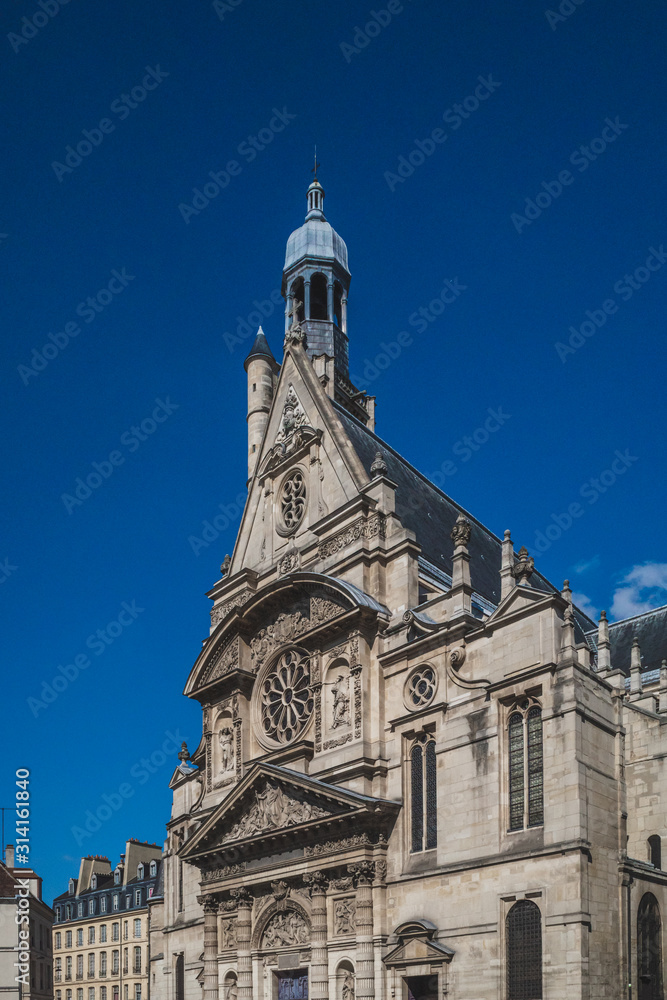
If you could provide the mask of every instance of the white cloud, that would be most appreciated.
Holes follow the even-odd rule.
[[[575,606],[594,621],[597,621],[599,617],[599,610],[592,603],[588,596],[582,593],[573,591],[572,596],[572,600]]]
[[[614,593],[611,609],[611,616],[617,620],[629,617],[649,611],[667,602],[667,563],[649,563],[633,566],[631,570],[623,577]]]
[[[576,574],[582,574],[590,570],[598,567],[600,563],[600,555],[596,555],[587,560],[583,560],[576,564],[573,569]]]

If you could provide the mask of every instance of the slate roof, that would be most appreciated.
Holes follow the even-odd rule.
[[[270,360],[273,365],[277,366],[276,360],[271,350],[265,335],[261,327],[260,327],[252,346],[244,362],[244,367],[247,372],[248,362],[255,357],[264,357]]]
[[[471,522],[471,536],[469,545],[471,581],[474,590],[496,607],[500,601],[501,540],[472,515],[444,493],[411,465],[397,452],[338,404],[334,403],[338,415],[364,467],[369,475],[377,452],[381,452],[387,466],[387,476],[396,486],[396,512],[404,526],[414,532],[425,559],[451,577],[453,548],[450,533],[459,514],[466,516]],[[536,570],[529,580],[533,588],[545,593],[561,592]],[[577,640],[581,641],[594,623],[585,615],[575,608]]]
[[[638,639],[641,651],[643,672],[659,670],[662,659],[667,658],[667,605],[609,624],[609,632],[611,648],[611,661],[613,669],[619,669],[629,676],[630,672],[630,655],[634,637]],[[597,630],[586,636],[597,653]]]

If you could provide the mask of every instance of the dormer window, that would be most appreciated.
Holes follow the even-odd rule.
[[[91,877],[91,889],[95,890],[96,888],[97,890],[97,876],[98,875],[94,874]]]
[[[122,869],[118,868],[114,871],[114,884],[116,885],[120,884],[121,878],[121,870]]]
[[[157,862],[154,860],[150,862],[150,877],[156,877],[157,873]]]
[[[144,877],[144,867],[143,863],[140,863],[137,868],[137,875],[138,879],[142,880]]]
[[[75,884],[73,879],[69,879],[68,891],[70,895],[74,894],[75,888]]]

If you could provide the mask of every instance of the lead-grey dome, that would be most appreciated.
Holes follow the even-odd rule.
[[[324,190],[315,178],[308,190],[308,211],[304,224],[291,234],[287,242],[284,271],[287,271],[297,263],[307,257],[313,257],[336,261],[348,272],[348,258],[346,244],[327,221],[322,210],[324,195]]]

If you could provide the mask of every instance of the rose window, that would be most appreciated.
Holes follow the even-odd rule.
[[[409,708],[414,710],[428,705],[434,696],[437,686],[437,678],[434,669],[429,666],[420,667],[410,675],[406,684],[406,702]]]
[[[289,650],[282,655],[263,681],[260,694],[260,705],[262,730],[265,736],[282,744],[286,744],[293,740],[303,729],[309,720],[313,710],[313,702],[310,684],[310,659],[295,650]]]
[[[303,518],[306,506],[306,487],[304,475],[301,470],[295,470],[284,482],[281,493],[281,513],[285,527],[289,530],[295,530]]]

